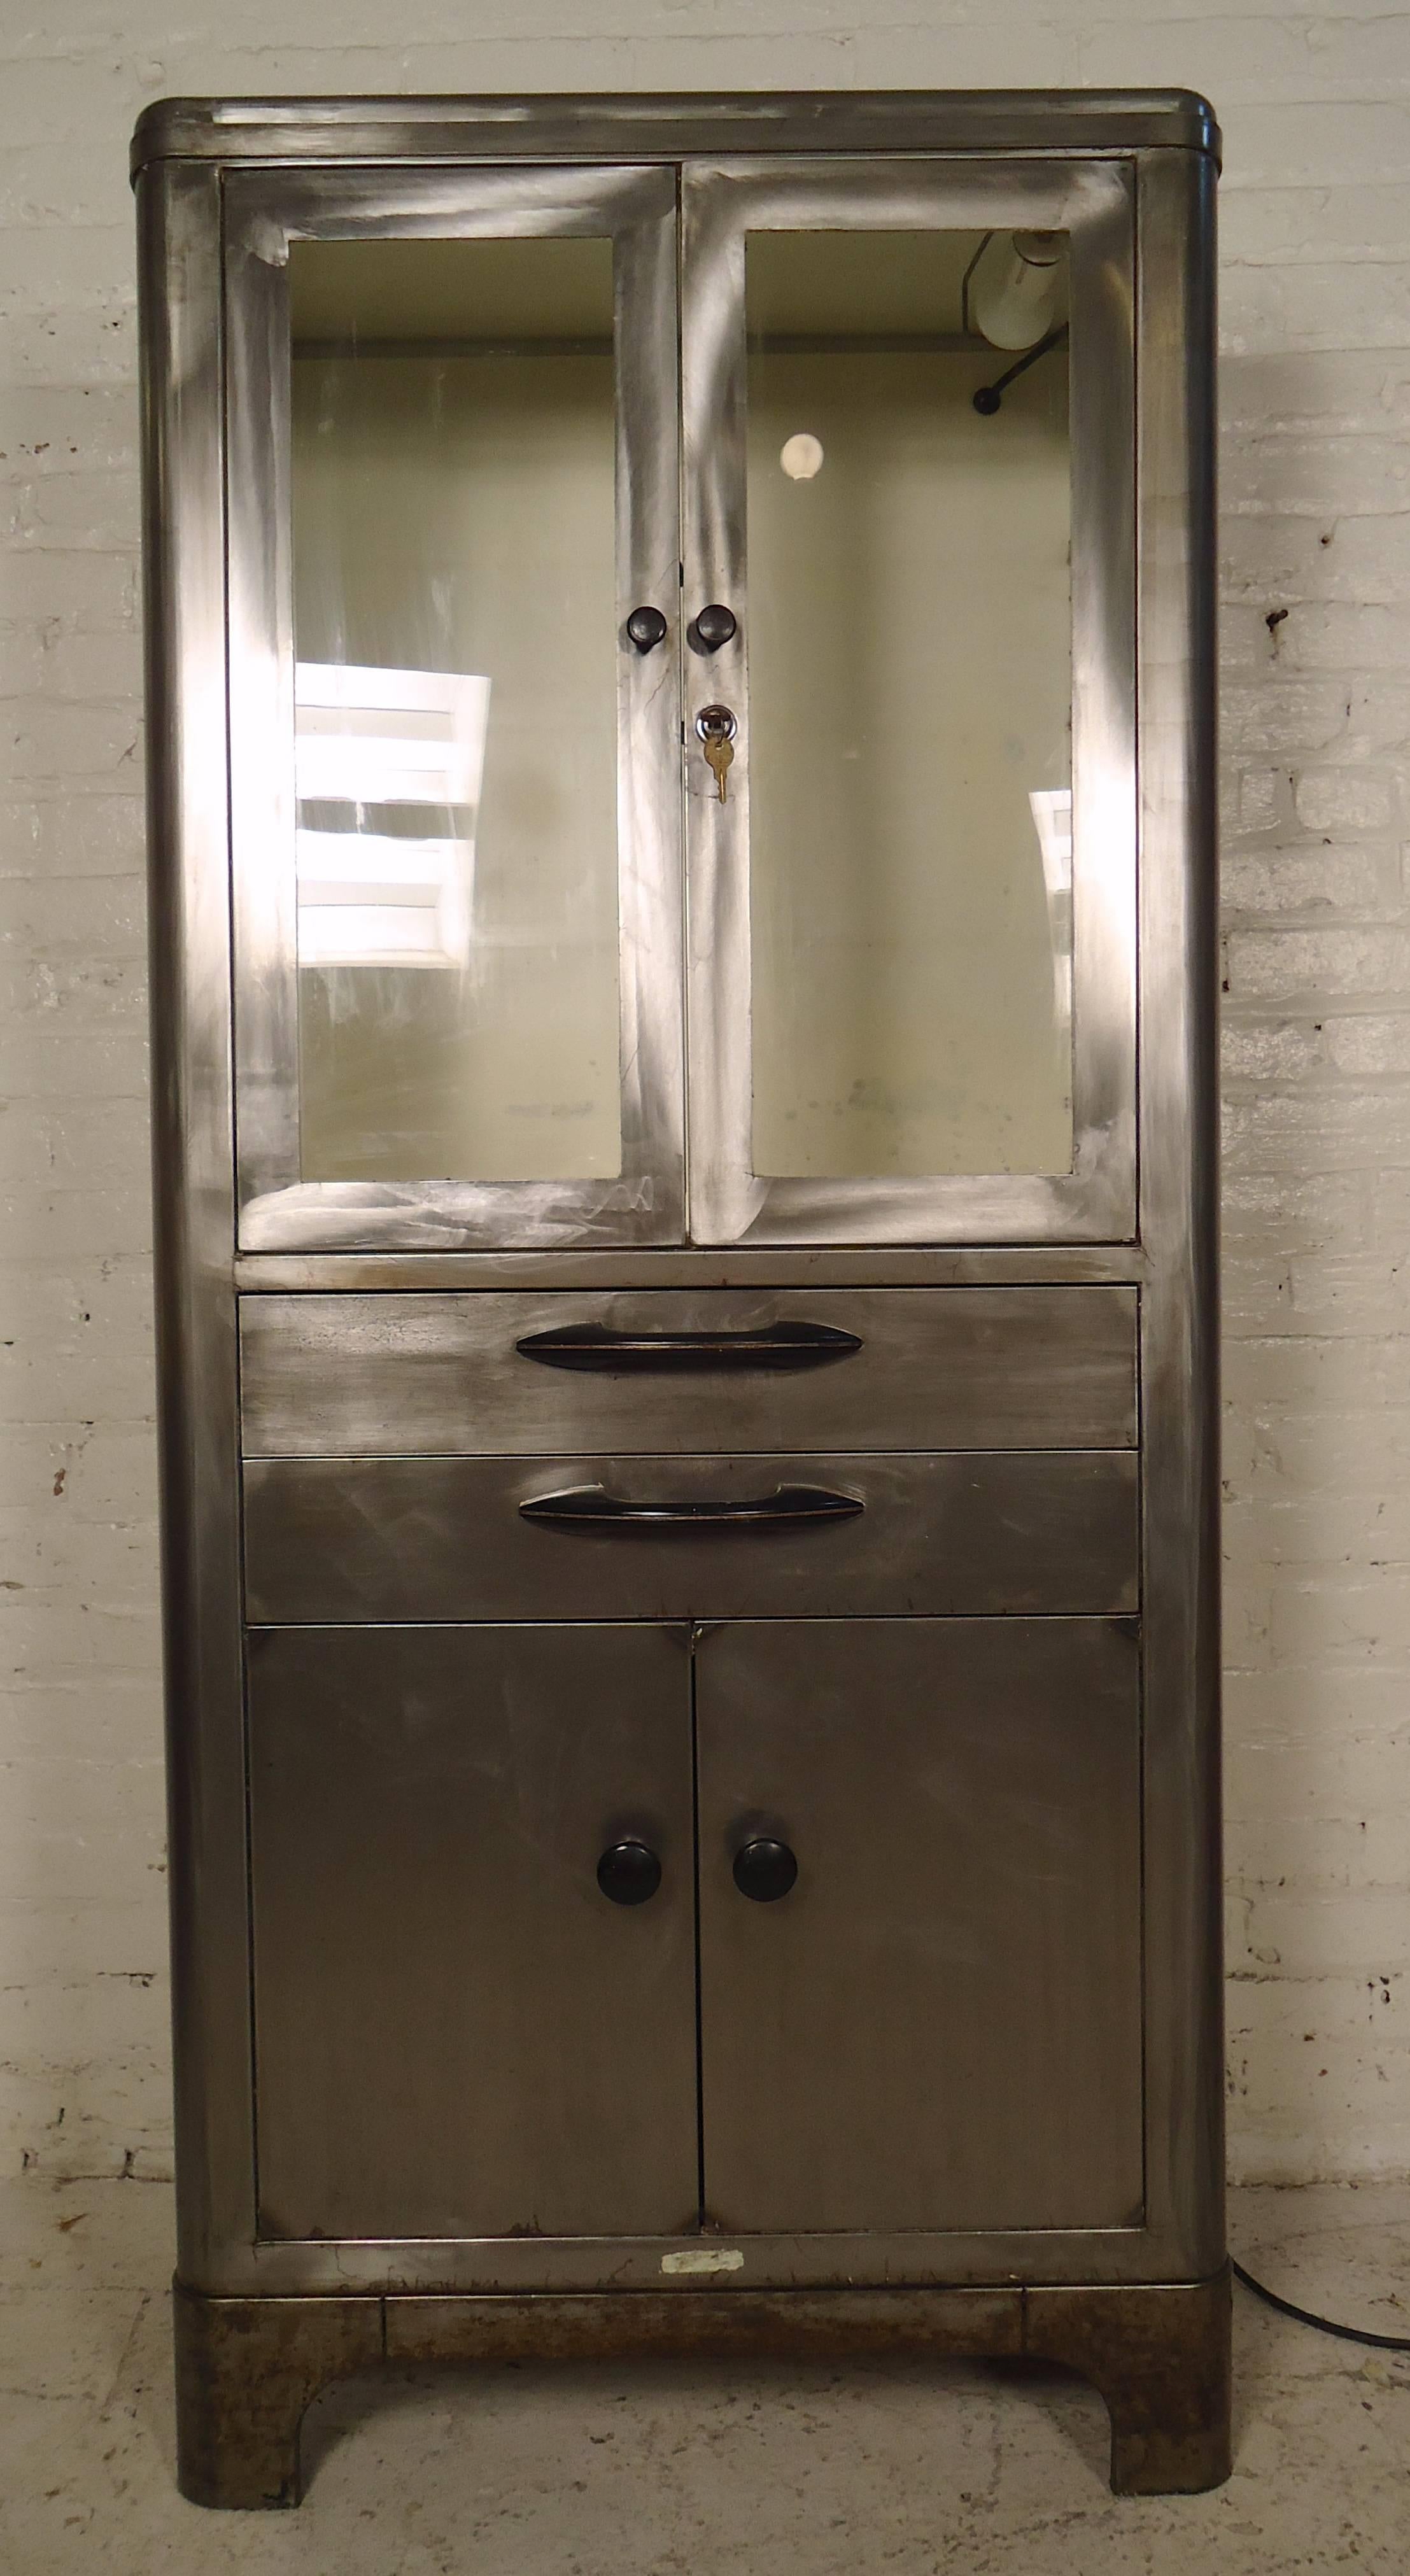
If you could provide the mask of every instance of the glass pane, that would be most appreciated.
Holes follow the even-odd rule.
[[[1070,509],[1063,245],[1058,238],[856,232],[750,236],[747,247],[750,848],[753,956],[754,1171],[766,1177],[1064,1173],[1072,1167],[1071,1028]],[[1061,336],[984,412],[973,398],[1052,329]]]
[[[611,1176],[620,1170],[616,816],[613,281],[609,239],[294,243],[292,247],[293,481],[301,1165],[305,1179],[506,1181]]]

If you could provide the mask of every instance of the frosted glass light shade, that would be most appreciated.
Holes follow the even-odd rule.
[[[980,254],[969,281],[968,304],[970,322],[992,346],[1018,352],[1033,346],[1054,326],[1061,280],[1061,237],[1055,233],[1019,232],[992,235]]]

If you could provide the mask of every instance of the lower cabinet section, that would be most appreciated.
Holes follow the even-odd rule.
[[[849,1619],[650,1625],[257,1629],[248,1644],[260,2229],[266,2237],[671,2235],[713,2223],[733,2233],[1080,2228],[1140,2223],[1142,2175],[1139,1641],[1129,1619]]]
[[[688,1630],[552,1627],[253,1631],[248,1639],[259,2205],[268,2236],[458,2236],[669,2233],[695,2224],[698,2201],[694,1884]],[[627,1840],[659,1856],[661,1884],[648,1903],[608,1902],[596,1882],[600,1855]]]

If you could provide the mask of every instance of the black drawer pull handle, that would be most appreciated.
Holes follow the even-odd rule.
[[[514,1346],[521,1357],[564,1369],[607,1371],[678,1371],[735,1369],[797,1370],[820,1366],[849,1356],[863,1346],[858,1335],[828,1325],[809,1322],[783,1322],[769,1326],[735,1331],[629,1332],[594,1324],[573,1325],[523,1336]]]
[[[771,1528],[845,1520],[861,1514],[865,1507],[860,1498],[831,1489],[806,1485],[780,1485],[769,1495],[738,1500],[653,1503],[635,1502],[609,1493],[603,1486],[594,1484],[533,1498],[520,1504],[520,1515],[530,1521],[576,1530],[646,1529],[654,1531]]]

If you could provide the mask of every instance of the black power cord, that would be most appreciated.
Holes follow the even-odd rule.
[[[1362,2345],[1400,2352],[1410,2352],[1410,2336],[1389,2335],[1352,2327],[1329,2319],[1301,2307],[1277,2294],[1253,2276],[1235,2259],[1231,2258],[1231,2268],[1234,2275],[1245,2287],[1272,2308],[1300,2323],[1340,2339]]]

